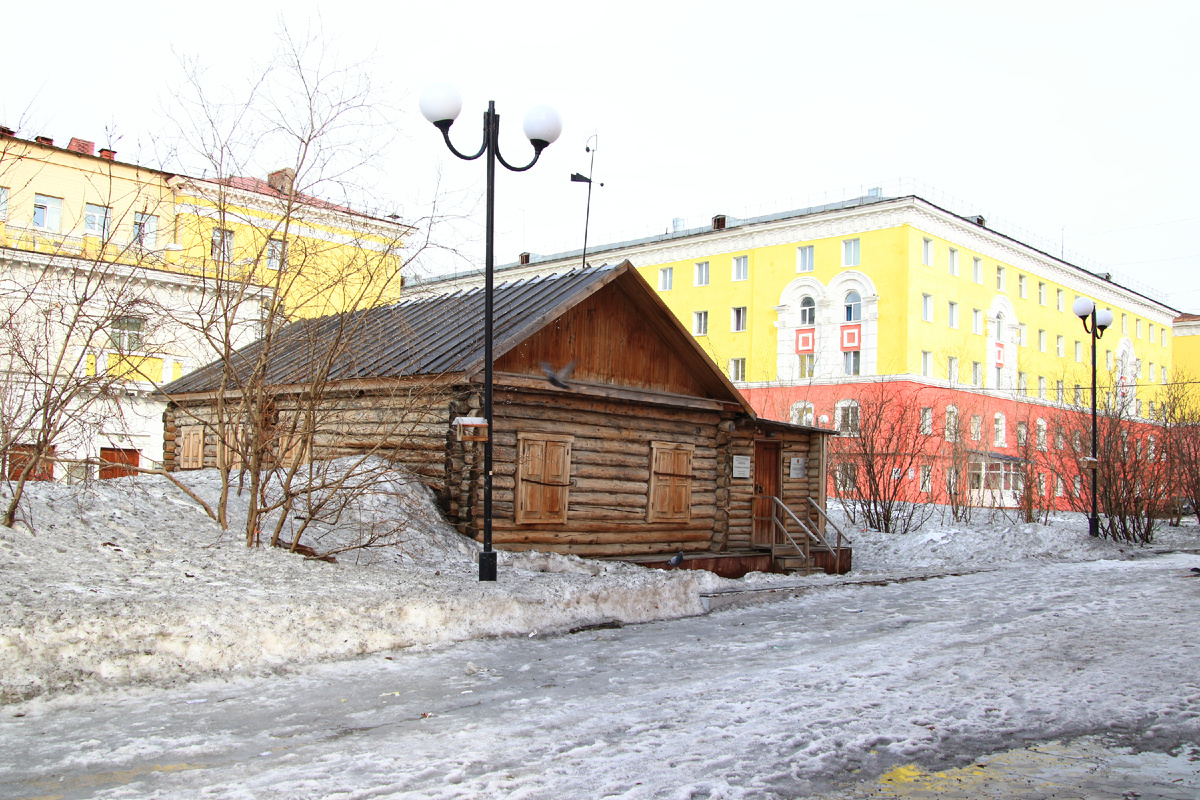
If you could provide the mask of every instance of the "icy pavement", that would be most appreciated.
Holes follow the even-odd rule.
[[[1020,565],[972,575],[886,585],[831,586],[782,602],[690,618],[565,635],[487,639],[434,648],[415,648],[297,669],[286,676],[209,681],[171,690],[131,689],[94,696],[58,696],[7,706],[0,717],[0,783],[12,797],[451,798],[782,798],[856,789],[837,785],[852,777],[864,792],[900,766],[933,774],[977,764],[977,758],[1028,745],[1091,735],[1117,737],[1157,754],[1200,741],[1200,578],[1190,577],[1200,555],[1172,555],[1136,560]]]

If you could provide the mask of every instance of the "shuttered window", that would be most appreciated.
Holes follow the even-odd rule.
[[[653,442],[651,446],[651,468],[647,522],[686,522],[690,520],[693,446],[675,443]]]
[[[518,433],[518,464],[516,490],[515,522],[520,523],[566,522],[569,496],[571,451],[573,437],[538,433]]]
[[[201,469],[203,465],[204,431],[203,426],[188,426],[180,429],[177,445],[178,461],[178,466],[180,470]]]

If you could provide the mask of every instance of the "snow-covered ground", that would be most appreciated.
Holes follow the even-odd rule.
[[[342,553],[337,564],[309,560],[274,548],[246,548],[242,542],[246,497],[232,499],[230,529],[225,532],[190,499],[160,476],[142,476],[75,486],[31,484],[24,512],[28,525],[0,530],[0,700],[10,702],[47,693],[100,691],[129,684],[167,685],[214,674],[253,675],[310,662],[483,637],[552,632],[613,620],[629,623],[701,614],[701,592],[770,586],[820,585],[880,574],[901,575],[978,569],[1033,560],[1080,561],[1129,557],[1141,551],[1087,538],[1085,521],[1076,515],[1054,517],[1049,526],[1014,524],[984,517],[968,528],[938,523],[904,537],[852,530],[856,571],[846,578],[753,575],[730,582],[700,571],[663,572],[624,564],[534,553],[501,554],[499,582],[478,583],[474,544],[439,519],[427,489],[396,474],[332,527],[311,526],[322,538],[304,540],[320,549],[347,542],[383,524],[403,523],[397,547]],[[219,491],[215,471],[181,474],[198,494],[214,505]],[[1178,548],[1200,547],[1195,524],[1178,530],[1161,528],[1159,542]]]

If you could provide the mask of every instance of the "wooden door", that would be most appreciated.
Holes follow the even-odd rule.
[[[774,520],[778,513],[776,505],[770,498],[780,496],[781,475],[780,446],[779,441],[763,440],[756,440],[754,456],[754,485],[752,545],[756,547],[770,548],[774,532]]]
[[[139,450],[133,449],[101,448],[100,454],[101,462],[99,473],[99,479],[106,479],[130,476],[137,474],[136,470],[128,467],[137,467],[139,463]]]

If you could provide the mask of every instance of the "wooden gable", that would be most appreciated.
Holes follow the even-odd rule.
[[[542,377],[542,361],[558,369],[574,360],[576,364],[570,381],[740,403],[741,398],[713,364],[647,287],[642,288],[640,275],[632,269],[580,301],[495,360],[496,371]]]

